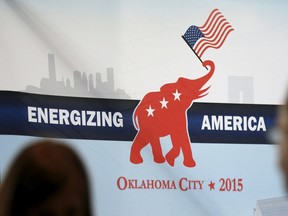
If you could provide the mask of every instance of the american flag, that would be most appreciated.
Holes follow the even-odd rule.
[[[221,47],[226,39],[229,33],[234,30],[227,20],[218,9],[214,9],[210,14],[208,18],[203,26],[199,27],[192,25],[188,29],[182,37],[196,54],[200,59],[205,51],[209,48],[213,48],[217,49]]]

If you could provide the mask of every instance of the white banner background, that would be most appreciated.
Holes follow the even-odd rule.
[[[210,81],[211,87],[208,95],[199,101],[223,103],[234,102],[229,100],[229,92],[234,90],[228,86],[230,78],[247,78],[253,81],[247,92],[253,96],[251,103],[260,104],[281,104],[286,87],[288,69],[286,62],[288,46],[287,40],[288,34],[288,4],[286,0],[226,1],[190,1],[186,0],[176,1],[165,0],[151,1],[130,0],[92,1],[81,2],[74,0],[68,1],[2,0],[0,4],[0,89],[35,93],[30,89],[36,89],[44,94],[56,94],[41,90],[41,80],[49,77],[47,54],[53,52],[55,59],[57,81],[67,84],[68,78],[73,88],[74,81],[73,72],[77,70],[93,76],[97,73],[101,73],[102,81],[106,81],[106,68],[113,68],[115,89],[123,90],[132,99],[141,99],[146,93],[158,90],[165,83],[175,82],[179,77],[196,78],[207,72],[181,37],[190,25],[202,26],[212,10],[217,7],[229,21],[235,30],[230,34],[222,47],[218,50],[209,49],[204,55],[203,59],[210,59],[215,62],[216,72]],[[132,142],[101,141],[91,140],[66,140],[80,152],[89,172],[93,196],[93,205],[96,215],[132,215],[178,215],[182,216],[199,215],[252,215],[257,200],[283,196],[282,180],[277,161],[277,145],[191,144],[198,164],[196,168],[190,169],[183,166],[181,157],[177,159],[175,167],[171,167],[167,164],[153,164],[151,148],[143,150],[144,164],[134,165],[128,160]],[[146,190],[136,189],[118,190],[117,179],[122,176],[128,179],[165,179],[177,181],[182,178],[204,180],[205,189],[201,190]],[[3,178],[15,154],[25,145],[36,138],[20,136],[1,135],[0,154],[1,178]],[[219,190],[219,178],[242,178],[244,187],[242,192],[230,192],[210,191],[208,185],[211,180],[216,181]],[[164,151],[169,151],[171,144],[167,137],[162,140]],[[58,95],[66,95],[63,89]],[[83,97],[94,96],[88,94]],[[116,94],[115,98],[122,98]]]

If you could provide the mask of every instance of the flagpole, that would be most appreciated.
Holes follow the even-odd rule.
[[[203,62],[196,52],[194,50],[190,45],[187,40],[186,40],[184,36],[182,36],[182,37],[187,44],[198,58],[201,62],[203,65]],[[205,66],[205,67],[207,70],[209,69]]]

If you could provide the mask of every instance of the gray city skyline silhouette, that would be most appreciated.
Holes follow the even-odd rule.
[[[49,74],[48,78],[42,78],[40,81],[40,87],[38,87],[31,85],[26,86],[25,92],[43,94],[68,96],[85,97],[120,99],[130,99],[130,96],[122,89],[115,89],[114,80],[114,72],[113,68],[107,68],[106,73],[107,77],[107,81],[102,81],[102,77],[101,73],[97,72],[95,77],[96,85],[94,85],[94,78],[92,74],[87,75],[86,72],[82,72],[75,70],[73,73],[73,85],[68,77],[65,82],[63,76],[61,81],[56,80],[56,70],[54,54],[48,54],[48,68]]]
[[[106,73],[107,77],[106,81],[102,81],[102,73],[96,72],[95,79],[91,73],[87,76],[86,72],[82,72],[75,70],[73,73],[73,85],[68,77],[65,82],[63,76],[61,81],[58,81],[56,77],[56,70],[54,54],[48,54],[48,70],[49,74],[48,78],[42,78],[40,81],[40,88],[32,85],[27,85],[24,91],[30,93],[64,96],[88,97],[99,98],[122,99],[130,99],[130,96],[126,93],[124,89],[115,89],[114,80],[114,72],[113,68],[109,67],[107,68]],[[254,81],[253,77],[239,76],[228,76],[228,103],[247,103],[254,104]]]

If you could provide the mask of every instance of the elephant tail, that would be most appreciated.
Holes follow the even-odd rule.
[[[133,114],[133,122],[135,129],[139,130],[138,117],[138,111],[137,113],[138,107],[136,107]]]

